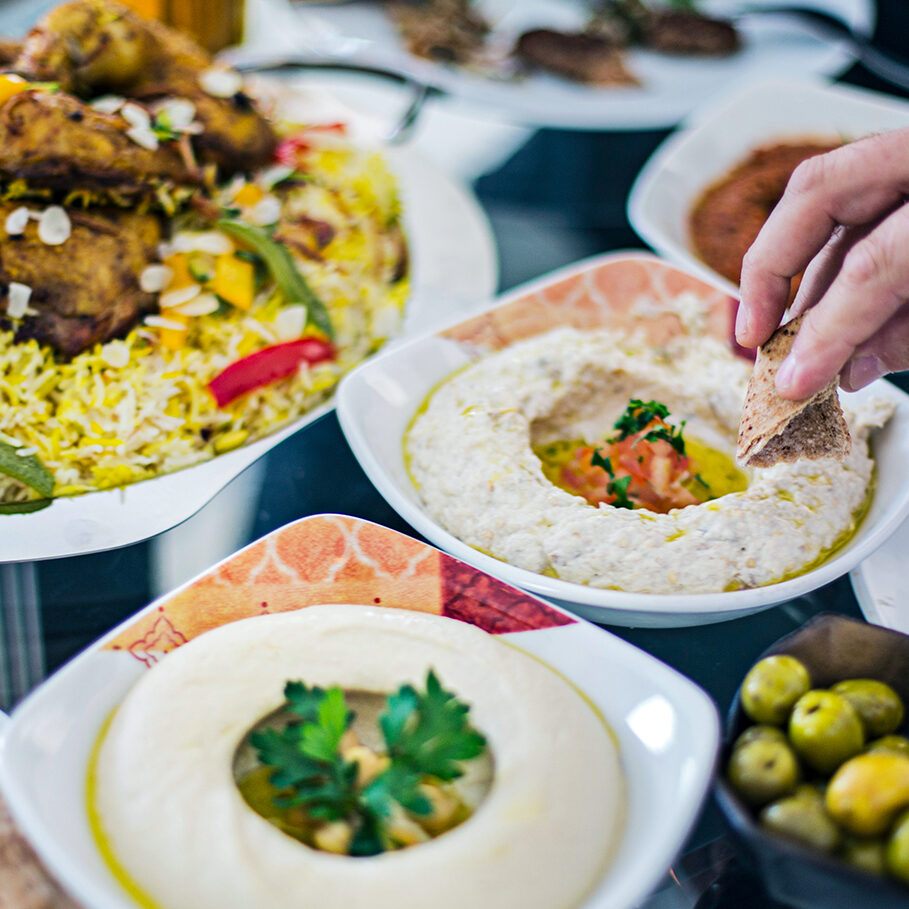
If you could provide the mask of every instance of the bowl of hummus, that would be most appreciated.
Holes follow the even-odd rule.
[[[846,460],[803,460],[762,469],[739,468],[733,456],[751,363],[730,343],[733,301],[714,287],[649,255],[603,256],[522,288],[474,319],[396,349],[371,368],[356,372],[341,393],[339,415],[349,441],[371,479],[402,516],[437,545],[489,572],[597,620],[612,623],[671,625],[727,620],[789,599],[842,575],[879,545],[909,511],[909,492],[899,463],[909,443],[908,398],[884,381],[842,401],[855,443]]]
[[[640,650],[406,535],[348,516],[321,514],[282,528],[140,612],[68,665],[19,706],[4,729],[0,776],[12,815],[53,874],[83,904],[101,907],[270,906],[385,904],[407,907],[465,905],[594,909],[637,906],[664,873],[694,820],[709,782],[718,739],[716,709],[697,687]]]
[[[661,144],[638,175],[628,199],[628,217],[636,232],[656,251],[736,295],[742,254],[774,205],[798,159],[871,134],[905,126],[909,117],[907,101],[847,85],[832,85],[811,80],[766,79],[735,90],[691,115],[680,129]],[[703,208],[706,193],[712,193],[711,210]],[[730,205],[737,210],[734,219],[729,216]]]

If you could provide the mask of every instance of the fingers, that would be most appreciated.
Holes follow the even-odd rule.
[[[863,237],[867,235],[868,230],[864,228],[846,228],[838,225],[834,230],[829,241],[807,266],[795,296],[789,308],[793,318],[805,312],[817,303],[827,291],[841,268],[847,252]]]
[[[785,192],[743,260],[740,317],[736,327],[737,341],[744,346],[755,346],[765,341],[777,326],[788,302],[790,279],[803,270],[825,246],[837,225],[855,226],[874,221],[901,203],[909,191],[909,132],[909,128],[860,140],[804,162],[794,172]]]
[[[788,357],[781,366],[776,377],[777,390],[784,398],[801,399],[814,394],[838,374],[857,351],[900,311],[909,295],[909,205],[902,205],[847,252],[840,270],[818,303],[808,311]]]
[[[905,303],[896,314],[866,341],[858,346],[852,358],[846,365],[841,376],[841,386],[847,391],[856,391],[889,372],[909,369],[909,303]]]

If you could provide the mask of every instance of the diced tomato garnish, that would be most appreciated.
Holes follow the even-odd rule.
[[[668,442],[662,439],[648,440],[644,437],[653,429],[668,426],[663,420],[655,419],[642,430],[621,440],[604,442],[601,446],[582,446],[577,449],[570,461],[562,466],[560,475],[561,485],[586,499],[591,504],[615,504],[624,498],[615,492],[615,481],[630,478],[623,497],[635,506],[662,513],[700,502],[684,484],[692,479],[690,459],[680,453]],[[603,467],[592,462],[596,452],[611,465],[614,477]]]

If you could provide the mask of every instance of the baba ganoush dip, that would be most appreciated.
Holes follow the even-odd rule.
[[[101,740],[90,779],[89,800],[106,854],[113,856],[121,879],[147,905],[169,909],[301,909],[392,909],[431,906],[435,909],[572,909],[584,900],[610,864],[624,820],[625,785],[615,742],[601,715],[570,683],[536,659],[465,622],[417,612],[363,605],[326,605],[236,621],[202,635],[168,655],[131,689]],[[311,686],[338,686],[346,692],[390,694],[403,683],[418,685],[430,669],[469,711],[471,725],[482,734],[491,753],[492,778],[485,795],[467,819],[433,839],[400,850],[364,857],[318,851],[284,832],[249,806],[235,780],[235,760],[251,729],[283,708],[282,689],[288,679],[304,679]]]
[[[647,593],[708,593],[771,584],[809,569],[854,534],[869,499],[874,468],[867,443],[869,432],[887,421],[894,407],[886,399],[874,399],[845,413],[854,442],[847,460],[803,460],[739,474],[742,483],[724,486],[732,491],[665,512],[595,503],[552,483],[538,453],[570,439],[593,445],[609,436],[630,400],[661,402],[709,460],[727,462],[727,475],[736,472],[733,456],[750,365],[714,338],[680,335],[658,351],[642,340],[619,332],[558,328],[479,359],[437,387],[417,414],[405,437],[405,455],[410,474],[430,515],[459,539],[517,567],[596,587]],[[712,486],[722,493],[724,482]]]

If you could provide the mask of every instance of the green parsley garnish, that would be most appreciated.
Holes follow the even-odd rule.
[[[313,824],[345,820],[352,832],[348,854],[362,856],[375,855],[398,846],[388,828],[388,820],[403,810],[415,816],[429,816],[433,806],[422,790],[425,783],[448,783],[463,775],[462,763],[480,756],[486,748],[486,739],[468,724],[469,707],[444,688],[431,670],[422,692],[407,684],[387,698],[385,708],[379,717],[379,726],[386,750],[383,770],[363,785],[358,782],[358,761],[344,758],[342,743],[356,716],[347,707],[343,690],[337,687],[326,689],[308,687],[302,682],[288,682],[284,690],[288,710],[299,717],[281,729],[269,728],[252,733],[250,740],[261,763],[275,768],[269,780],[278,792],[272,800],[279,809],[300,806]]]
[[[625,411],[614,424],[614,428],[620,431],[618,437],[608,441],[620,441],[640,432],[656,420],[666,423],[646,433],[642,438],[647,441],[664,440],[680,455],[685,456],[685,447],[683,432],[686,421],[682,421],[678,428],[665,422],[670,413],[667,406],[654,400],[646,402],[639,399],[631,399]]]
[[[220,219],[215,226],[233,239],[248,246],[265,264],[282,294],[286,304],[302,304],[306,307],[307,320],[330,339],[334,339],[334,331],[326,307],[313,291],[293,260],[287,248],[273,239],[261,229],[237,220]]]

